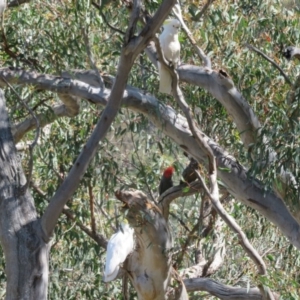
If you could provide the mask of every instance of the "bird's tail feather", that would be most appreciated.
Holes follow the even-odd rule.
[[[159,75],[160,79],[159,88],[159,92],[169,94],[171,94],[172,86],[172,78],[169,72],[166,67],[165,67],[159,63],[158,62]]]

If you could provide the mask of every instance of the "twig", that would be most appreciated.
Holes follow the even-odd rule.
[[[103,12],[102,11],[101,7],[96,2],[92,1],[92,5],[96,7],[98,9],[101,16],[108,27],[113,30],[123,35],[126,35],[124,34],[126,33],[121,30],[111,25],[110,25],[105,16]]]
[[[216,160],[211,149],[206,140],[204,134],[200,134],[197,128],[195,121],[193,120],[191,110],[185,101],[184,96],[178,85],[178,76],[177,72],[169,67],[169,70],[172,76],[172,92],[177,102],[184,113],[187,119],[189,127],[194,137],[196,142],[203,151],[208,156],[208,170],[210,182],[210,191],[198,170],[194,170],[205,191],[211,200],[214,208],[230,228],[239,236],[239,240],[243,248],[256,265],[258,269],[258,274],[263,275],[267,274],[265,263],[256,250],[251,244],[240,227],[230,215],[225,210],[220,202],[219,195],[219,190],[217,180],[217,175]],[[274,299],[269,288],[259,285],[260,290],[263,290],[266,295],[266,299]]]
[[[11,89],[15,94],[24,107],[28,110],[32,117],[35,121],[36,125],[36,132],[34,140],[29,146],[29,157],[30,155],[28,166],[28,170],[27,181],[24,187],[22,187],[23,191],[27,191],[26,190],[28,187],[31,180],[33,168],[33,150],[37,143],[39,137],[40,131],[40,125],[39,120],[36,115],[29,106],[20,96],[18,93],[10,83],[3,77],[2,78],[2,79]]]
[[[214,207],[218,213],[221,217],[226,223],[239,237],[242,246],[246,252],[256,264],[259,270],[258,274],[265,275],[266,273],[266,267],[263,261],[256,250],[253,247],[248,240],[246,236],[240,227],[235,221],[225,210],[217,197],[210,191],[200,173],[196,170],[196,175],[197,173],[198,178],[201,182],[205,191],[211,200]],[[215,179],[211,179],[212,182]],[[216,188],[212,188],[213,191]]]
[[[198,22],[208,9],[211,4],[212,4],[214,0],[208,0],[203,7],[201,11],[197,14],[195,18],[191,19],[194,21]]]
[[[131,13],[130,19],[127,31],[125,35],[125,45],[127,45],[130,41],[131,39],[134,35],[136,28],[137,23],[139,19],[141,8],[141,1],[139,0],[133,0],[133,7]]]
[[[176,260],[176,267],[177,269],[180,265],[183,259],[189,245],[192,239],[196,239],[194,238],[199,236],[195,234],[199,227],[201,223],[202,222],[200,217],[199,217],[197,222],[193,228],[189,232],[188,236],[185,241],[182,247],[181,246],[181,251]]]
[[[78,227],[90,237],[100,246],[104,248],[106,248],[107,242],[103,235],[94,232],[80,222],[78,220],[74,215],[70,208],[69,207],[65,205],[65,207],[62,212],[67,216],[67,218],[74,222]],[[40,195],[44,197],[48,196],[47,195],[42,189],[33,182],[31,180],[30,186]]]
[[[191,231],[184,222],[184,221],[174,214],[175,213],[170,212],[169,214],[177,220],[185,229],[187,231],[190,233]]]
[[[87,29],[85,28],[83,28],[82,31],[83,36],[89,61],[91,67],[95,72],[99,80],[100,86],[101,90],[102,89],[106,86],[104,86],[104,82],[102,76],[101,76],[99,71],[95,63],[94,59],[90,46]]]
[[[199,239],[198,243],[202,238],[206,238],[211,231],[216,220],[215,216],[216,214],[211,204],[205,216],[203,211],[204,209],[204,205],[202,204],[206,201],[209,201],[208,197],[204,196],[203,198],[202,196],[200,216],[199,214],[197,223],[189,233],[187,238],[183,246],[182,245],[182,250],[177,260],[176,261],[177,266],[179,266],[181,261],[182,261],[185,253],[192,239],[195,238],[195,234],[198,229],[201,228],[201,232],[199,236],[198,234],[196,237],[200,238]],[[210,215],[212,215],[208,222],[204,225],[204,219]]]
[[[177,17],[181,24],[183,29],[188,37],[191,43],[194,47],[198,55],[203,62],[205,67],[211,69],[211,62],[210,58],[206,55],[205,54],[203,50],[198,46],[192,34],[187,26],[184,21],[182,15],[180,5],[178,2],[173,8],[173,10],[172,10],[175,16]],[[212,2],[214,0],[210,1]]]
[[[115,231],[117,230],[117,227],[113,225],[111,221],[112,219],[105,210],[102,206],[103,206],[103,200],[100,200],[100,204],[98,205],[98,209],[99,208],[101,212],[109,222],[111,227],[112,227],[112,230]]]
[[[142,172],[142,176],[145,177],[146,177],[144,165],[143,164],[138,153],[138,151],[135,151],[135,153],[138,159],[140,167],[142,168],[140,170],[139,167],[136,167],[136,169]],[[147,180],[144,181],[144,182],[147,188],[149,195],[154,202],[155,200],[155,198],[153,194],[152,190],[149,185]],[[134,140],[133,134],[131,131],[131,140],[133,144],[134,145],[135,145]]]
[[[37,103],[35,106],[33,106],[32,110],[34,111],[41,105],[51,99],[53,98],[51,97],[46,97],[46,98]]]
[[[272,64],[275,68],[279,70],[280,74],[284,77],[286,82],[290,85],[292,85],[292,83],[288,77],[284,72],[280,66],[273,60],[270,58],[265,54],[261,51],[255,47],[249,44],[245,44],[246,47],[255,52],[264,58]]]
[[[90,205],[91,219],[91,224],[92,232],[95,233],[96,231],[96,225],[94,213],[94,198],[93,189],[91,185],[91,183],[89,180],[88,187],[90,201]]]

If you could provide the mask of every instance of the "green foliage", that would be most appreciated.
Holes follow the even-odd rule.
[[[198,44],[209,54],[216,69],[222,68],[226,70],[251,106],[261,122],[263,137],[253,146],[250,155],[243,147],[235,124],[222,106],[207,92],[200,88],[183,83],[181,85],[188,103],[194,111],[196,119],[205,133],[215,139],[249,169],[249,176],[256,176],[270,188],[278,184],[278,173],[282,167],[288,168],[299,183],[300,147],[300,123],[292,120],[293,113],[299,109],[299,94],[293,108],[288,105],[288,86],[277,70],[265,60],[245,47],[245,42],[254,45],[275,60],[293,80],[299,72],[299,67],[284,60],[281,55],[282,45],[295,45],[299,39],[299,4],[293,6],[291,1],[238,1],[216,0],[202,20],[198,20],[199,12],[199,1],[182,1],[184,17]],[[45,74],[60,74],[63,70],[90,69],[82,32],[83,28],[87,29],[96,64],[100,71],[115,75],[123,39],[122,34],[110,28],[107,23],[125,32],[128,22],[128,10],[122,1],[102,1],[100,12],[88,1],[48,1],[35,1],[7,11],[5,15],[5,29],[9,52],[2,44],[1,58],[2,65],[33,69]],[[177,168],[174,180],[177,184],[187,161],[180,149],[141,115],[122,108],[83,179],[79,188],[68,204],[80,223],[90,227],[91,219],[89,186],[92,186],[95,205],[97,231],[109,238],[119,217],[119,204],[114,197],[114,191],[120,188],[135,188],[155,196],[162,170],[172,164]],[[213,277],[227,284],[251,286],[261,282],[280,292],[283,299],[297,299],[300,286],[298,271],[300,264],[298,252],[288,242],[277,229],[253,210],[231,200],[225,207],[236,218],[259,253],[263,254],[269,271],[268,278],[257,278],[254,265],[241,249],[237,237],[227,228],[222,232],[227,250],[224,265]],[[120,280],[109,284],[103,284],[102,277],[104,266],[105,250],[84,234],[75,223],[62,216],[57,227],[51,253],[49,299],[122,299]],[[40,144],[35,148],[33,181],[43,193],[33,189],[33,194],[38,212],[42,214],[49,201],[68,172],[99,119],[100,111],[88,103],[82,102],[82,112],[73,119],[61,118],[51,124],[49,133],[45,130],[41,131]],[[191,230],[198,221],[201,197],[197,195],[176,200],[171,209],[170,223],[174,237],[174,249],[180,252],[187,238],[187,228]],[[135,63],[129,78],[129,84],[155,96],[161,101],[178,109],[174,99],[158,93],[157,71],[143,52]],[[16,89],[36,113],[49,113],[49,108],[59,102],[57,95],[49,92],[42,92],[29,86]],[[18,123],[28,117],[28,112],[19,104],[15,95],[7,88],[6,95],[12,123]],[[183,63],[202,65],[186,37],[182,33],[180,37],[182,48],[181,59]],[[194,256],[202,227],[198,226],[197,233],[184,257],[180,267],[185,268],[195,264]],[[270,148],[275,149],[277,156],[268,168],[252,160],[252,156],[265,159]],[[299,211],[299,192],[290,188],[286,202],[295,211]],[[203,242],[204,254],[209,256],[213,251],[212,247],[213,235],[209,235]],[[0,255],[0,291],[5,289],[4,260]],[[160,1],[144,1],[149,14],[155,13]],[[24,168],[27,169],[28,152],[21,152]],[[23,142],[32,141],[35,135],[34,131],[27,134]],[[130,292],[133,300],[134,294],[133,288]]]

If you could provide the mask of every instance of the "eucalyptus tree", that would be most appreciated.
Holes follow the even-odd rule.
[[[209,1],[200,9],[191,1],[183,1],[180,5],[174,1],[151,2],[129,1],[90,3],[85,1],[69,2],[11,1],[4,12],[1,44],[3,65],[0,71],[0,83],[5,92],[0,96],[1,130],[0,139],[1,189],[0,196],[1,242],[5,263],[5,272],[0,277],[6,282],[5,299],[46,299],[48,294],[51,299],[111,297],[111,293],[121,297],[117,282],[107,286],[101,283],[106,241],[120,214],[126,217],[135,231],[136,248],[124,263],[118,275],[123,278],[123,296],[141,299],[188,299],[205,292],[223,299],[274,299],[280,294],[286,299],[296,299],[299,279],[297,275],[299,241],[299,109],[297,67],[280,55],[285,45],[296,44],[298,5],[287,2],[269,1],[243,2]],[[170,14],[181,22],[181,63],[175,70],[164,60],[157,37],[162,23]],[[195,169],[196,179],[193,183],[179,183],[160,196],[156,196],[161,170],[171,163],[180,172],[188,162],[183,152],[201,164]],[[157,60],[166,67],[172,76],[172,97],[158,93]],[[285,54],[289,59],[297,54],[297,48],[288,48]],[[128,277],[134,289],[128,291]]]

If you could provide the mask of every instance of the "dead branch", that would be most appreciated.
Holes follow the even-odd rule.
[[[206,140],[205,136],[200,134],[198,130],[195,122],[192,117],[191,111],[189,107],[185,101],[184,96],[180,89],[178,85],[178,78],[177,74],[175,70],[170,69],[173,81],[172,91],[175,98],[180,107],[186,116],[189,127],[194,137],[196,142],[203,151],[208,157],[208,173],[210,184],[210,190],[206,185],[198,170],[195,171],[206,193],[212,202],[213,207],[230,228],[236,233],[237,233],[242,246],[246,252],[254,262],[258,269],[258,274],[263,275],[267,275],[266,267],[263,260],[260,256],[256,250],[250,243],[246,236],[242,230],[232,217],[226,212],[221,203],[219,197],[219,190],[217,180],[217,175],[216,160],[214,156],[213,152]],[[273,300],[273,297],[268,287],[264,287],[264,291],[266,295],[266,299]]]
[[[252,45],[248,44],[245,44],[246,47],[255,52],[261,56],[273,65],[280,73],[284,78],[287,84],[292,85],[292,83],[281,67],[273,60],[265,54],[263,52]]]
[[[94,213],[94,199],[93,188],[90,181],[89,180],[88,187],[89,194],[90,200],[90,206],[91,220],[91,224],[92,232],[95,233],[96,231],[96,225]]]
[[[213,151],[219,169],[218,176],[230,192],[236,199],[257,210],[278,227],[294,246],[300,249],[300,240],[299,236],[300,228],[299,224],[293,217],[280,197],[272,191],[266,192],[262,183],[255,179],[249,179],[245,168],[237,162],[237,160],[211,139],[205,135],[206,140]],[[122,104],[126,107],[143,114],[158,128],[167,135],[185,151],[189,152],[193,157],[202,163],[206,161],[207,157],[197,145],[194,140],[188,126],[186,119],[171,107],[162,104],[155,97],[145,94],[138,89],[128,86],[123,95]],[[235,102],[234,97],[228,97],[238,92],[231,89],[231,94],[228,94],[225,88],[227,78],[223,77],[218,79],[216,72],[207,72],[202,68],[190,66],[184,66],[177,69],[181,77],[185,81],[199,85],[203,85],[218,97],[223,99],[228,104]],[[0,71],[0,77],[4,76],[9,83],[39,85],[42,90],[55,90],[56,82],[61,80],[61,77],[45,75],[41,75],[34,72],[28,72],[18,69],[2,68]],[[68,82],[64,81],[60,88],[70,93],[81,97],[92,103],[103,106],[107,103],[111,90],[107,89],[101,90],[90,85],[75,79],[68,79]],[[95,77],[89,77],[90,71],[85,72],[81,72],[94,82]],[[251,123],[245,114],[243,119]]]
[[[262,300],[264,299],[260,292],[259,288],[247,288],[233,287],[226,285],[220,283],[212,279],[206,278],[194,278],[192,279],[185,279],[184,281],[186,288],[188,292],[203,291],[209,292],[210,294],[215,296],[223,300],[238,300],[242,299],[255,300]],[[279,300],[280,296],[274,293],[274,299]]]
[[[110,126],[117,114],[122,100],[123,94],[131,68],[136,58],[139,54],[146,46],[148,42],[158,29],[168,14],[174,4],[174,1],[164,1],[161,5],[154,16],[144,28],[136,39],[131,35],[137,21],[133,20],[138,17],[135,13],[137,9],[133,9],[130,25],[127,29],[127,40],[121,51],[120,60],[118,67],[117,74],[123,74],[117,77],[112,89],[109,100],[94,130],[87,143],[82,150],[75,163],[64,181],[50,201],[49,205],[41,218],[42,226],[46,238],[50,239],[57,222],[59,216],[62,211],[65,204],[75,191],[92,158],[94,157],[99,146],[99,142],[104,138]],[[139,1],[135,1],[134,5],[139,8]]]
[[[79,221],[78,220],[70,208],[66,205],[65,206],[62,212],[68,219],[72,221],[84,232],[100,246],[105,249],[107,245],[107,241],[105,237],[101,234],[97,233],[97,232],[92,230]],[[46,193],[35,183],[31,181],[30,185],[33,189],[35,192],[44,197],[46,197]]]
[[[172,10],[174,14],[180,22],[182,26],[182,27],[186,34],[190,42],[194,47],[196,52],[201,60],[203,61],[204,65],[204,67],[211,69],[211,60],[197,44],[192,34],[187,26],[184,21],[182,15],[180,5],[180,3],[177,3],[173,8],[173,10]],[[211,1],[208,1],[205,7],[207,9],[209,5],[213,2],[213,0],[209,0]]]
[[[134,228],[137,244],[133,253],[128,258],[124,266],[127,271],[131,281],[138,294],[138,298],[143,300],[164,299],[170,281],[171,263],[172,236],[168,225],[158,207],[149,200],[146,195],[139,191],[117,191],[115,195],[118,199],[124,203],[124,209],[127,209],[126,217],[130,225]]]

